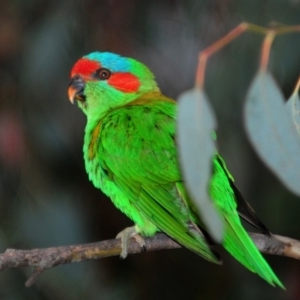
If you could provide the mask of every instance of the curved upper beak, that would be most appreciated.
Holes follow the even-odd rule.
[[[85,85],[85,83],[83,79],[79,76],[74,76],[71,80],[68,89],[68,98],[73,105],[75,100],[81,101],[85,101],[84,91]]]

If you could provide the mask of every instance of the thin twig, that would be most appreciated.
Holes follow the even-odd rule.
[[[290,33],[300,31],[300,25],[292,26],[288,26],[277,24],[270,24],[269,28],[262,27],[252,23],[242,22],[223,37],[218,40],[209,46],[199,53],[197,70],[195,80],[195,88],[203,89],[205,77],[206,67],[207,62],[211,55],[212,55],[227,45],[246,32],[254,32],[266,35],[264,43],[262,52],[260,69],[265,70],[267,67],[271,45],[276,36]]]
[[[36,279],[44,270],[60,265],[88,260],[120,255],[121,251],[121,244],[119,239],[114,239],[88,244],[64,246],[39,249],[24,250],[8,249],[0,255],[0,271],[11,268],[24,267],[33,267],[34,269],[32,274],[25,284],[28,287],[32,285]],[[277,255],[300,259],[300,241],[289,238],[276,235],[271,236],[255,233],[249,233],[251,237],[260,251],[267,254]],[[145,239],[146,247],[146,252],[167,249],[172,249],[181,248],[181,246],[165,235],[161,233],[153,237]],[[132,238],[128,248],[128,254],[134,254],[144,252],[144,249]]]

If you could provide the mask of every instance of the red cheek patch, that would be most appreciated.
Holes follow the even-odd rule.
[[[72,77],[77,74],[79,74],[85,76],[89,76],[96,70],[101,67],[100,64],[95,61],[89,60],[90,59],[81,58],[76,62],[71,71],[71,77]]]
[[[112,86],[116,89],[123,92],[128,93],[135,92],[139,89],[140,85],[140,82],[138,78],[134,75],[130,73],[118,72],[117,73],[113,73],[109,79],[108,80],[108,84]]]

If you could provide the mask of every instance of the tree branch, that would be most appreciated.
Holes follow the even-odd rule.
[[[25,250],[7,249],[4,253],[0,254],[0,271],[10,268],[23,267],[34,267],[33,272],[25,284],[27,287],[31,286],[39,275],[46,269],[65,264],[84,261],[88,260],[120,255],[121,251],[121,243],[119,239],[113,239],[94,243],[79,245],[74,245],[39,249]],[[277,235],[268,236],[256,233],[249,233],[259,250],[264,253],[269,254],[291,257],[291,258],[300,259],[300,241],[295,240],[290,238]],[[161,233],[151,238],[145,239],[146,247],[146,252],[167,249],[172,249],[181,248],[181,246],[165,235]],[[132,238],[128,248],[128,254],[133,254],[140,253],[145,250]]]

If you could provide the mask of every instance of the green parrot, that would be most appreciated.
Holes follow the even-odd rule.
[[[156,232],[162,232],[183,246],[211,262],[220,263],[218,255],[211,247],[213,241],[202,222],[185,188],[178,162],[176,143],[176,102],[162,94],[151,71],[143,64],[133,59],[106,52],[94,52],[82,57],[76,62],[71,71],[71,80],[68,91],[69,98],[72,103],[76,102],[87,118],[83,151],[86,170],[95,187],[100,189],[111,199],[115,206],[128,216],[136,225],[123,231],[116,237],[122,239],[122,256],[126,258],[128,241],[133,236],[142,246],[143,242],[142,236],[147,237],[154,236]],[[249,270],[259,275],[273,286],[277,285],[284,288],[241,224],[240,216],[266,234],[270,234],[248,203],[243,199],[225,165],[224,161],[219,155],[215,155],[212,161],[212,176],[209,187],[210,197],[225,223],[224,235],[222,244],[227,251]]]

